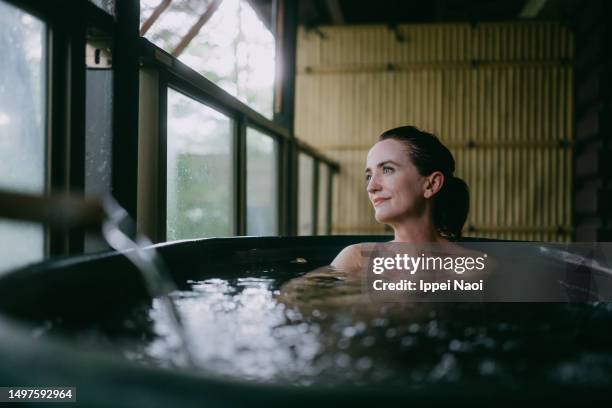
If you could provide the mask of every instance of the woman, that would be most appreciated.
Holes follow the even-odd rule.
[[[445,242],[459,238],[469,210],[469,193],[466,183],[453,175],[455,168],[455,161],[449,150],[433,135],[411,126],[403,126],[386,131],[379,137],[379,141],[371,148],[367,157],[366,172],[367,193],[375,211],[375,220],[388,225],[394,230],[394,242],[418,243],[431,242]],[[356,244],[348,247],[339,253],[332,263],[334,268],[347,270],[361,267],[362,251],[369,249],[374,244]]]

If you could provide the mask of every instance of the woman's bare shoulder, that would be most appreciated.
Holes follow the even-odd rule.
[[[372,249],[377,243],[371,243],[367,242],[365,243],[359,243],[350,245],[344,248],[336,257],[332,262],[331,266],[335,268],[345,270],[361,268],[362,264],[363,252]]]
[[[346,247],[338,254],[332,262],[331,266],[337,269],[346,270],[360,268],[361,266],[361,244],[353,244]]]

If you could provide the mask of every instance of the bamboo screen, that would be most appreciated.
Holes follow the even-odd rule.
[[[465,235],[510,239],[565,241],[571,239],[572,227],[571,197],[573,38],[568,29],[556,23],[512,22],[513,23],[403,25],[393,31],[383,26],[324,27],[313,30],[300,29],[298,37],[295,134],[340,162],[341,172],[335,183],[333,202],[333,234],[385,233],[385,228],[375,222],[365,189],[364,172],[366,153],[381,132],[392,127],[409,124],[434,133],[452,150],[457,163],[456,175],[467,181],[471,191],[471,211],[464,231]]]

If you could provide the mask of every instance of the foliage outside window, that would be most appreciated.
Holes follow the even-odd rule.
[[[176,91],[168,89],[167,149],[167,225],[166,234],[168,240],[233,235],[234,231],[233,206],[233,153],[232,133],[233,123],[228,117]]]
[[[278,197],[277,142],[271,137],[252,128],[247,128],[247,191],[246,195],[247,205],[247,235],[278,235]]]
[[[198,21],[214,2],[210,0],[174,0],[169,2],[157,19],[144,34],[146,38],[204,76],[266,117],[273,118],[273,91],[275,64],[275,45],[273,36],[260,20],[254,10],[246,0],[223,0],[209,19],[198,29]],[[164,0],[141,0],[141,27],[157,11],[164,7]],[[189,31],[195,27],[197,35],[189,40]],[[186,43],[186,48],[180,50]]]
[[[47,173],[46,168],[46,151],[45,78],[46,28],[44,23],[19,9],[0,0],[0,49],[2,53],[0,60],[0,190],[40,194],[45,194]],[[42,259],[44,255],[44,229],[38,225],[6,221],[0,218],[0,271]]]

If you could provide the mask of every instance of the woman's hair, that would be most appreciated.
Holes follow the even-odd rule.
[[[442,172],[444,176],[444,182],[440,191],[433,198],[433,218],[434,224],[440,233],[451,238],[459,238],[469,210],[469,192],[467,184],[461,179],[454,176],[455,166],[455,161],[450,151],[432,134],[420,130],[412,126],[403,126],[388,130],[379,136],[379,140],[393,139],[406,144],[409,157],[422,176],[427,176],[436,171]]]

